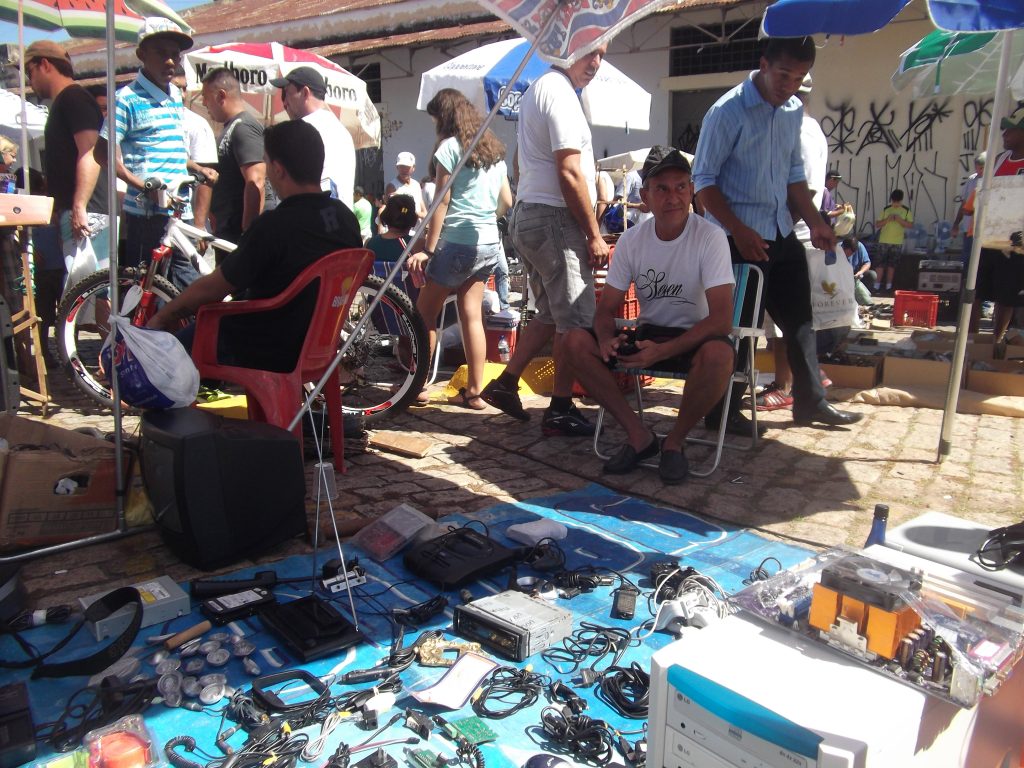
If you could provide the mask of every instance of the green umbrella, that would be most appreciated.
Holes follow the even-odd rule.
[[[994,33],[957,33],[937,30],[930,33],[901,55],[899,67],[892,77],[894,88],[899,91],[911,87],[914,98],[936,95],[973,94],[989,94],[995,91],[1002,43]],[[1010,84],[1016,98],[1024,98],[1024,35],[1016,35],[1013,43],[1010,72],[1017,72]]]

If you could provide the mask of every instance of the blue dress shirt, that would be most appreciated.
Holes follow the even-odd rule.
[[[793,219],[787,205],[788,184],[806,180],[800,149],[800,132],[803,113],[802,103],[794,96],[777,109],[764,100],[757,89],[752,73],[745,81],[722,96],[710,109],[704,119],[695,155],[693,174],[696,192],[711,186],[718,187],[736,216],[768,241],[774,241],[778,234],[787,235],[793,230]],[[722,226],[709,212],[708,218]]]

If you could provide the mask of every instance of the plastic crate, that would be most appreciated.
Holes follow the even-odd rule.
[[[906,291],[896,290],[894,296],[892,327],[907,326],[933,328],[937,321],[939,298],[938,294],[915,291]]]

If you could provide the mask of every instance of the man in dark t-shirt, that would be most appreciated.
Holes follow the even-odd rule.
[[[263,157],[263,127],[245,108],[238,80],[229,68],[221,67],[209,72],[203,79],[203,101],[212,119],[224,125],[217,142],[219,179],[213,189],[211,212],[215,222],[214,231],[216,236],[236,243],[263,210],[266,169]]]
[[[289,121],[266,129],[264,135],[267,174],[282,203],[259,217],[242,237],[237,250],[227,255],[214,272],[195,281],[151,319],[148,327],[166,329],[182,318],[190,317],[203,305],[220,301],[229,294],[246,299],[270,298],[282,292],[308,266],[332,251],[363,246],[358,221],[348,207],[319,190],[324,148],[317,129],[303,121]],[[217,355],[222,362],[273,371],[291,371],[295,366],[315,305],[315,286],[311,286],[288,305],[277,311],[227,318],[222,322]]]
[[[54,199],[55,210],[60,227],[65,259],[73,258],[76,248],[84,237],[90,239],[101,265],[108,256],[108,247],[107,174],[93,158],[93,150],[103,118],[95,98],[74,81],[71,61],[65,49],[53,41],[41,40],[33,43],[25,50],[26,74],[33,89],[40,97],[52,101],[44,133],[46,149],[44,169],[49,193]]]

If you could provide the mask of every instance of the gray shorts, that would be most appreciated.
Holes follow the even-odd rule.
[[[529,282],[537,309],[536,320],[548,325],[554,325],[557,332],[566,332],[575,328],[588,328],[592,327],[595,308],[594,275],[590,265],[586,239],[567,208],[535,203],[518,203],[513,211],[510,226],[513,244],[527,266]]]

